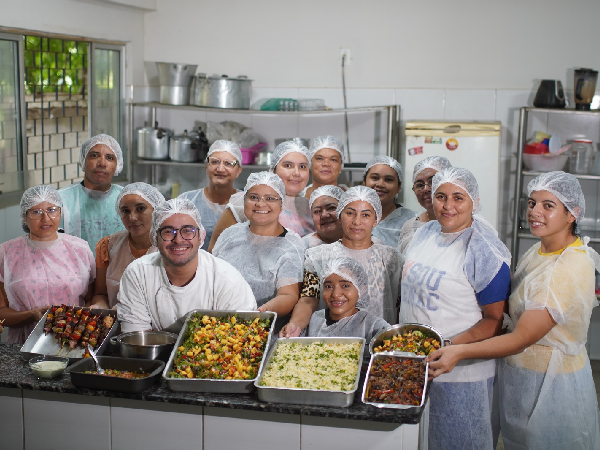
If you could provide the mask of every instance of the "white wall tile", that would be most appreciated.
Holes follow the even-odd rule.
[[[343,94],[342,89],[338,88],[298,88],[298,98],[313,99],[324,99],[326,107],[336,109],[340,109],[344,107],[343,98]]]
[[[333,135],[340,139],[345,145],[346,140],[345,136],[344,113],[336,113],[333,114],[300,115],[298,121],[298,134],[302,137],[306,137],[311,139],[311,143],[315,137],[323,135]]]
[[[200,110],[197,111],[193,110],[183,110],[165,109],[157,108],[157,112],[156,117],[160,127],[168,129],[173,131],[175,135],[183,134],[184,130],[191,131],[197,124],[197,122],[201,122],[203,126],[205,125],[207,112]]]
[[[395,94],[394,89],[347,89],[347,104],[348,108],[375,106],[386,106],[395,104]]]
[[[447,89],[445,95],[445,106],[444,119],[452,121],[486,121],[495,120],[495,101],[496,91],[492,89],[486,90],[475,90]]]
[[[261,142],[267,143],[267,147],[264,148],[264,151],[273,151],[275,147],[274,142],[275,139],[296,137],[308,137],[306,136],[298,136],[298,115],[292,113],[288,114],[259,114],[251,115],[252,119],[252,127],[258,134]]]
[[[401,106],[401,118],[403,122],[410,120],[440,120],[444,119],[444,113],[445,91],[442,89],[395,89],[395,102]]]
[[[496,94],[496,103],[495,120],[501,121],[502,127],[501,155],[508,157],[512,156],[516,151],[518,141],[519,121],[520,108],[528,105],[528,100],[530,93],[528,90],[498,90]]]

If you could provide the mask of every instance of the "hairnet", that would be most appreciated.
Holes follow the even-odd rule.
[[[123,156],[121,148],[117,141],[112,137],[106,134],[99,134],[87,140],[82,144],[80,152],[80,159],[79,164],[82,171],[85,171],[85,160],[90,150],[95,146],[99,144],[103,144],[110,148],[117,158],[117,167],[114,174],[117,175],[123,170]]]
[[[50,186],[44,185],[39,185],[27,189],[23,194],[20,203],[20,214],[23,230],[28,233],[30,231],[25,222],[26,220],[26,214],[28,210],[44,202],[50,203],[62,208],[63,204],[62,199],[56,189]]]
[[[174,198],[162,203],[155,207],[152,216],[152,224],[150,232],[151,238],[154,246],[157,246],[157,232],[164,222],[170,217],[176,214],[183,214],[188,215],[197,223],[200,240],[200,248],[203,244],[206,232],[203,226],[202,226],[200,214],[194,203],[189,200],[180,198]]]
[[[413,173],[412,182],[414,183],[418,175],[424,170],[430,168],[435,170],[439,172],[445,169],[453,167],[448,159],[444,157],[440,156],[432,156],[424,159],[415,164]]]
[[[403,182],[402,181],[402,167],[400,163],[395,159],[389,156],[385,156],[381,155],[382,156],[376,156],[369,161],[363,172],[363,178],[367,178],[366,177],[369,171],[373,166],[381,164],[387,165],[395,170],[398,176],[399,183]]]
[[[552,171],[554,172],[543,173],[528,183],[527,187],[529,197],[533,191],[539,191],[544,190],[549,192],[558,198],[575,218],[578,225],[583,218],[585,213],[585,199],[578,179],[573,175],[560,171]]]
[[[311,160],[319,150],[326,148],[335,150],[339,153],[343,164],[345,160],[344,153],[344,146],[342,142],[337,138],[328,134],[327,136],[319,136],[314,139],[309,152],[310,160]]]
[[[382,216],[382,206],[378,194],[374,189],[364,186],[356,186],[347,190],[342,196],[339,202],[336,213],[337,217],[340,218],[341,213],[348,204],[355,201],[365,201],[371,204],[376,214],[377,222],[378,224],[381,220]]]
[[[448,183],[453,184],[464,190],[471,199],[473,203],[473,214],[479,211],[481,206],[480,202],[478,184],[473,174],[467,169],[454,167],[450,167],[436,173],[432,181],[432,192],[435,193],[438,188],[443,184]]]
[[[116,210],[120,215],[120,204],[123,198],[127,195],[137,195],[141,197],[149,203],[154,208],[165,201],[164,196],[154,187],[146,183],[140,182],[136,182],[127,185],[122,189],[117,199],[115,206]]]
[[[344,192],[340,187],[333,185],[324,185],[314,190],[311,195],[309,201],[309,209],[311,209],[314,202],[320,197],[324,196],[328,196],[337,199],[339,202]]]
[[[368,284],[368,277],[366,271],[360,263],[350,258],[344,257],[340,257],[328,261],[320,278],[321,286],[321,291],[323,291],[323,286],[326,278],[333,274],[335,274],[351,282],[359,292],[360,303],[364,305],[369,303]]]
[[[226,152],[230,154],[237,160],[240,167],[242,163],[242,156],[240,148],[237,144],[231,141],[225,140],[216,140],[210,147],[207,156],[208,159],[211,155],[216,152]]]
[[[259,185],[266,185],[274,189],[283,200],[285,197],[285,186],[283,182],[279,176],[271,172],[264,171],[260,172],[253,173],[248,177],[247,182],[244,188],[244,196],[248,191],[248,190],[254,186]]]
[[[308,155],[308,149],[304,146],[297,143],[293,141],[285,141],[277,146],[274,151],[271,162],[270,169],[272,171],[274,171],[277,165],[284,156],[290,153],[299,153],[305,156],[307,160],[310,169],[310,159]]]

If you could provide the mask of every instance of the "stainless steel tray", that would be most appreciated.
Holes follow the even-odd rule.
[[[426,363],[424,382],[423,391],[420,405],[416,406],[412,405],[394,404],[371,402],[365,400],[372,367],[374,360],[383,359],[387,357],[390,357],[394,359],[404,360],[408,359],[419,360],[421,361],[425,359],[425,356],[404,356],[397,353],[384,352],[382,353],[377,353],[371,356],[371,358],[363,386],[361,401],[366,404],[372,405],[379,408],[406,409],[411,409],[415,411],[419,411],[423,407],[426,397],[428,373],[429,363]]]
[[[34,328],[21,348],[21,354],[24,359],[28,360],[37,355],[56,355],[70,358],[70,364],[83,358],[85,349],[79,346],[74,349],[66,348],[60,345],[52,332],[45,334],[43,330],[48,312],[48,310]],[[101,313],[103,317],[110,314],[114,319],[114,323],[106,337],[97,349],[97,354],[102,355],[109,344],[110,339],[115,333],[118,327],[117,312],[111,309],[94,309],[92,314],[97,314]],[[91,309],[83,307],[85,311]]]
[[[356,391],[358,388],[359,380],[365,346],[365,338],[343,337],[300,337],[298,338],[290,338],[277,340],[269,354],[267,362],[255,383],[259,399],[264,402],[320,406],[343,407],[349,407],[353,403]],[[362,346],[357,367],[356,379],[352,391],[334,391],[316,390],[293,388],[269,387],[260,385],[264,374],[269,367],[280,343],[299,343],[303,345],[307,345],[315,342],[351,344],[359,342]]]
[[[228,393],[250,393],[254,391],[254,382],[256,378],[249,380],[231,380],[209,379],[187,378],[175,378],[167,376],[173,369],[174,361],[178,348],[187,337],[189,320],[195,314],[200,314],[218,318],[222,318],[234,314],[243,319],[252,320],[258,317],[262,320],[267,319],[271,319],[271,323],[263,357],[257,373],[260,373],[265,362],[276,320],[278,314],[271,312],[261,313],[256,311],[210,310],[197,309],[188,313],[183,327],[175,344],[163,373],[163,377],[166,381],[169,388],[174,391],[197,392]]]
[[[444,346],[444,341],[442,335],[434,328],[428,325],[415,323],[400,323],[392,326],[386,330],[381,332],[372,338],[369,345],[369,351],[371,355],[376,354],[374,348],[382,344],[384,340],[386,340],[396,335],[400,335],[407,332],[417,330],[421,331],[428,335],[432,335],[436,337],[440,340],[440,348]],[[392,353],[403,356],[419,356],[411,352],[405,352],[393,351]]]

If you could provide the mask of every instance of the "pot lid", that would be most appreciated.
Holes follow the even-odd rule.
[[[249,79],[247,75],[239,75],[236,77],[230,77],[226,74],[218,75],[220,74],[215,74],[208,76],[204,73],[199,73],[195,76],[198,78],[201,78],[213,80],[221,80],[226,79],[224,80],[241,81],[254,81],[250,79]]]

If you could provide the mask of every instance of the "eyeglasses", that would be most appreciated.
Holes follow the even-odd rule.
[[[30,219],[35,220],[41,220],[45,212],[50,218],[56,219],[60,217],[61,213],[61,207],[51,207],[45,210],[43,209],[28,210],[27,215]]]
[[[238,161],[229,161],[225,160],[223,161],[219,159],[215,158],[209,158],[211,157],[207,158],[207,163],[212,166],[217,167],[215,166],[219,166],[222,164],[227,168],[231,169],[235,168],[238,163]]]
[[[433,177],[434,176],[430,177],[425,181],[418,181],[414,183],[413,188],[414,191],[423,191],[427,185],[431,190],[432,186],[432,181]]]
[[[183,226],[182,228],[176,229],[172,227],[165,227],[158,230],[158,232],[163,241],[173,241],[178,233],[184,240],[190,240],[195,237],[197,232],[197,228],[192,226]]]
[[[250,194],[246,196],[246,199],[250,200],[252,202],[257,203],[260,201],[262,201],[268,204],[273,204],[277,202],[282,200],[283,199],[279,197],[267,196],[262,197],[255,194]]]

